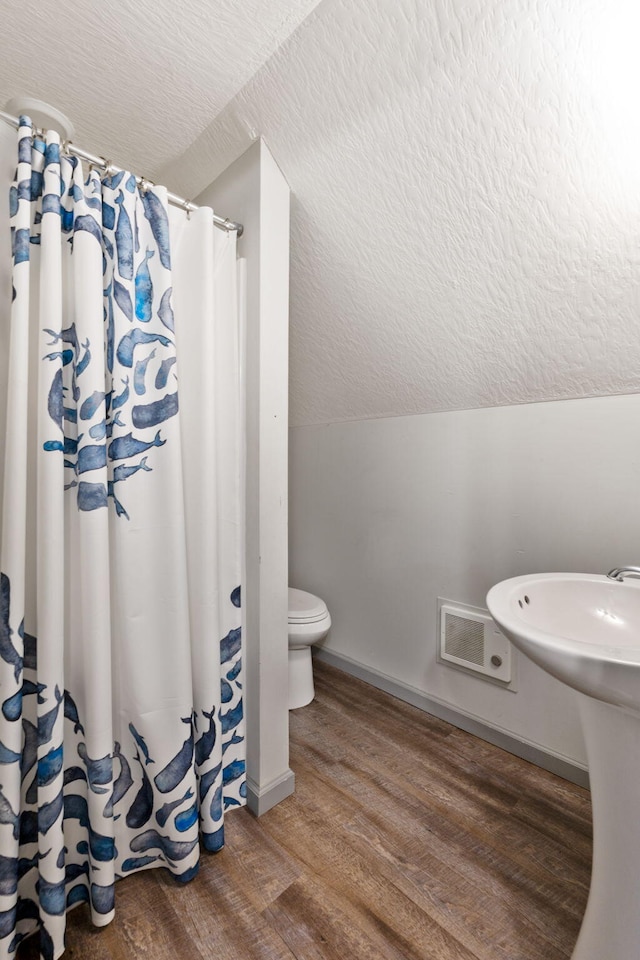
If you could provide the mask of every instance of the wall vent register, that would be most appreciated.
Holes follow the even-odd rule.
[[[460,668],[497,681],[506,686],[512,684],[512,668],[511,645],[486,610],[438,598],[439,627],[438,632],[438,660],[442,663]]]

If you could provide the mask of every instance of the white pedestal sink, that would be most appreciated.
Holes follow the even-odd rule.
[[[594,842],[591,884],[586,912],[572,960],[640,960],[640,583],[618,582],[603,576],[576,574],[541,574],[519,577],[499,583],[488,592],[487,605],[494,619],[518,649],[549,673],[581,693],[580,709],[588,756],[593,808]]]

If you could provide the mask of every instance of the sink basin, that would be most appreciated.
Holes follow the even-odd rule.
[[[498,625],[520,651],[553,676],[579,692],[580,715],[588,754],[594,829],[593,864],[588,904],[571,960],[637,960],[640,956],[640,735],[640,584],[636,581],[614,581],[605,576],[570,573],[547,573],[514,578],[495,585],[487,595],[487,606]]]
[[[618,582],[604,576],[569,573],[547,573],[514,578],[498,584],[488,592],[487,605],[494,619],[517,648],[549,673],[580,692],[615,705],[635,709],[640,708],[640,583],[632,581]]]

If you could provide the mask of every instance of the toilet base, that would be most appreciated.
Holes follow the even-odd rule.
[[[312,666],[311,646],[306,646],[299,648],[289,648],[288,658],[289,668],[289,709],[296,709],[310,703],[314,698],[315,693]]]

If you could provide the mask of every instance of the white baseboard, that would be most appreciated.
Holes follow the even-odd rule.
[[[494,727],[484,721],[428,695],[417,689],[392,678],[347,657],[325,649],[316,649],[313,656],[379,689],[430,714],[572,782],[584,787],[589,788],[589,776],[586,768],[568,758],[557,755],[539,745],[528,742],[512,734]]]
[[[280,777],[264,786],[260,787],[251,779],[247,777],[247,807],[257,817],[261,816],[278,803],[293,794],[295,786],[295,774],[289,769]]]

